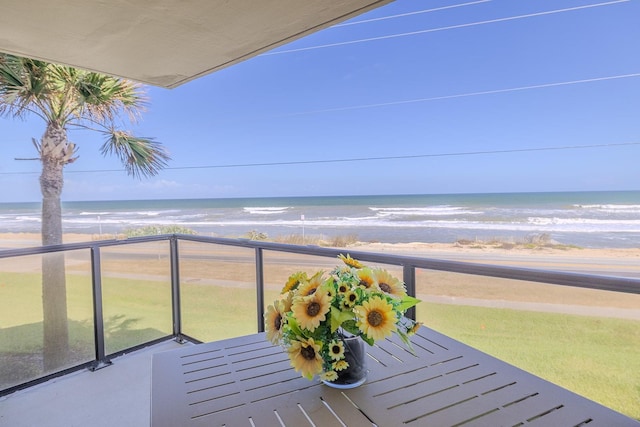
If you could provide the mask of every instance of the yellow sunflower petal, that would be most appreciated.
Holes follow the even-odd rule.
[[[290,291],[283,295],[280,301],[280,309],[283,314],[288,312],[291,310],[292,302],[293,304],[294,292]]]
[[[322,285],[323,281],[322,275],[323,273],[321,270],[305,282],[300,282],[298,289],[298,295],[303,296],[307,296],[315,293],[318,288]]]
[[[345,360],[344,359],[342,360],[336,361],[333,365],[334,370],[336,371],[340,371],[348,368],[349,367],[349,363]]]
[[[372,287],[376,281],[372,270],[368,268],[364,268],[357,271],[356,274],[359,281],[359,286],[364,287],[362,288],[368,289]]]
[[[302,375],[309,379],[322,372],[323,360],[321,356],[322,343],[316,343],[312,337],[307,340],[297,341],[293,341],[288,349],[288,353],[292,367]]]
[[[332,360],[336,361],[344,358],[344,352],[345,350],[344,345],[341,341],[335,340],[330,343],[328,348],[329,350],[329,354]]]
[[[324,372],[320,375],[320,379],[324,381],[334,381],[338,378],[338,374],[334,371],[327,371],[329,372]]]
[[[344,295],[343,300],[343,304],[345,308],[351,308],[355,306],[358,300],[358,296],[355,292],[351,291],[349,291]]]
[[[295,297],[292,307],[292,312],[294,317],[297,321],[301,328],[306,329],[312,332],[319,326],[321,322],[326,320],[326,315],[329,311],[331,307],[329,296],[323,292],[318,292],[311,295],[302,297]]]
[[[360,330],[371,339],[376,340],[381,340],[388,336],[393,332],[397,330],[395,314],[393,310],[393,306],[386,301],[379,297],[375,296],[369,300],[362,303],[362,305],[357,306],[353,309],[358,318],[357,325]]]
[[[306,272],[297,272],[290,276],[287,281],[281,292],[282,293],[297,289],[298,286],[302,283],[306,283],[308,280]]]
[[[266,338],[274,344],[277,344],[282,336],[282,327],[284,323],[283,315],[277,308],[279,304],[277,302],[272,305],[268,306],[264,316],[265,320],[265,324]]]
[[[377,287],[383,292],[394,297],[401,298],[407,295],[404,283],[395,277],[391,275],[388,271],[381,269],[373,270],[373,277],[377,283]]]
[[[345,255],[341,254],[337,257],[339,258],[347,265],[350,267],[357,268],[362,268],[363,264],[359,262],[360,261],[353,259],[349,254]]]

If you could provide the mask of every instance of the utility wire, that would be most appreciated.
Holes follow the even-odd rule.
[[[332,26],[331,28],[343,27],[385,20],[415,15],[419,14],[428,13],[450,9],[485,3],[493,0],[479,0],[470,2],[441,7],[410,12],[395,15],[391,15],[382,17],[339,24]]]
[[[596,82],[629,78],[640,77],[640,73],[632,73],[628,74],[600,77],[585,79],[541,84],[500,89],[472,92],[457,94],[397,101],[393,101],[382,103],[368,104],[352,106],[340,107],[286,114],[282,116],[292,116],[341,111],[353,110],[416,103],[477,96],[512,92],[554,87]]]
[[[429,33],[456,29],[501,22],[554,14],[568,12],[578,10],[611,5],[621,3],[628,2],[631,0],[616,0],[607,2],[546,11],[495,19],[442,27],[405,33],[400,33],[363,39],[320,45],[301,48],[269,52],[261,54],[260,56],[267,56],[298,52],[326,48],[389,39]]]
[[[294,161],[230,164],[213,165],[170,167],[165,168],[162,170],[179,170],[212,169],[273,166],[317,164],[357,162],[387,160],[396,160],[426,158],[449,157],[476,155],[499,154],[568,150],[633,146],[640,145],[640,141],[635,142],[615,143],[602,144],[580,145],[573,145],[554,147],[524,148],[515,149],[474,151],[424,154],[391,156],[367,157],[334,159]],[[106,169],[102,170],[88,170],[68,171],[65,173],[93,173],[116,172],[123,172],[125,169]],[[0,172],[0,175],[22,175],[38,173],[41,172]]]

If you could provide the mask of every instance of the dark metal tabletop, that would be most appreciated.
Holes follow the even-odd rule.
[[[423,326],[412,339],[415,355],[408,351],[396,337],[367,346],[369,370],[366,383],[354,389],[341,390],[328,387],[317,381],[306,380],[291,368],[287,354],[282,348],[268,343],[263,333],[187,347],[154,355],[152,371],[151,427],[206,426],[349,426],[496,426],[640,426],[639,422],[499,360]]]

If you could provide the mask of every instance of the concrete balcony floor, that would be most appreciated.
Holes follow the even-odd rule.
[[[45,383],[0,398],[0,427],[114,427],[138,427],[150,425],[150,389],[152,357],[154,353],[180,348],[182,345],[172,340],[164,342],[112,359],[112,365],[94,372],[83,370],[51,380]]]

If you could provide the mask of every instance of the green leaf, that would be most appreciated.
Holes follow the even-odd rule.
[[[402,299],[398,307],[398,311],[404,312],[408,309],[418,304],[418,303],[422,301],[418,299],[407,295],[402,298]]]
[[[335,332],[343,323],[352,319],[353,319],[353,313],[349,311],[343,311],[333,306],[331,308],[331,312],[330,316],[331,320],[331,332]]]
[[[374,340],[374,339],[367,336],[366,334],[362,334],[361,336],[362,340],[366,342],[368,345],[373,346],[375,341]]]
[[[355,320],[353,319],[352,319],[347,321],[342,324],[342,328],[347,331],[353,335],[361,335],[361,331],[359,329]]]
[[[302,331],[294,317],[290,314],[287,319],[287,324],[291,331],[297,336],[303,336]]]
[[[415,355],[415,351],[413,348],[412,343],[411,343],[408,335],[404,332],[398,329],[396,332],[406,346],[411,352],[411,353]]]

